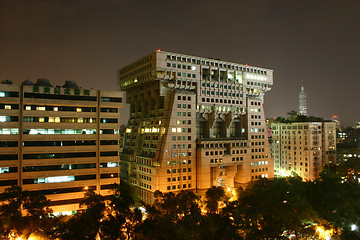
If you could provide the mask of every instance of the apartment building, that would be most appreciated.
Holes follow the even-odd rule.
[[[273,178],[273,167],[265,128],[264,103],[264,94],[271,89],[273,82],[273,70],[225,61],[157,50],[118,70],[118,82],[121,90],[126,91],[126,101],[130,106],[130,118],[127,125],[124,148],[120,158],[120,178],[130,183],[145,202],[152,202],[153,193],[157,190],[164,192],[175,192],[189,189],[199,192],[203,192],[213,186],[236,187],[262,177]]]
[[[323,122],[305,122],[279,123],[273,122],[271,125],[272,132],[271,151],[274,161],[274,172],[275,176],[289,176],[293,172],[300,176],[305,180],[313,180],[319,177],[319,175],[325,165],[334,164],[336,163],[336,122],[325,121]]]
[[[97,193],[104,195],[109,194],[109,186],[114,183],[119,183],[119,110],[122,106],[122,93],[117,91],[102,91],[80,88],[73,82],[67,81],[63,87],[52,87],[47,79],[40,79],[34,84],[27,80],[21,85],[15,85],[5,81],[0,86],[0,193],[12,185],[19,185],[25,190],[41,192],[51,200],[54,212],[63,212],[77,210],[86,190],[93,189]]]

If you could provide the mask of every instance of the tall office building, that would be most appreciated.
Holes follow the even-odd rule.
[[[12,185],[19,185],[25,190],[41,192],[51,200],[54,212],[70,211],[79,209],[79,203],[87,189],[92,189],[103,195],[108,195],[110,184],[119,183],[119,134],[119,110],[122,106],[122,93],[117,91],[100,91],[89,89],[81,89],[73,82],[67,81],[63,87],[52,87],[48,80],[39,79],[36,84],[26,80],[21,86],[10,84],[0,84],[0,193]]]
[[[301,90],[299,94],[299,115],[302,115],[307,116],[307,109],[306,94],[304,90],[303,82],[302,80]]]
[[[271,151],[274,161],[274,170],[275,176],[287,176],[294,172],[300,176],[307,180],[313,180],[317,178],[325,165],[334,164],[336,163],[336,123],[329,121],[323,122],[304,122],[282,123],[272,123],[272,136]]]
[[[168,52],[158,50],[119,70],[118,77],[120,89],[126,92],[126,100],[130,105],[130,118],[127,125],[125,143],[120,159],[120,178],[134,186],[141,198],[147,202],[152,202],[153,193],[157,190],[164,192],[185,190],[189,189],[202,192],[213,186],[236,187],[262,177],[273,178],[273,168],[265,128],[265,121],[263,105],[265,92],[269,91],[273,81],[273,70],[218,60]]]

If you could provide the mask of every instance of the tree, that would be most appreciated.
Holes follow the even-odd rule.
[[[81,239],[95,239],[99,233],[101,224],[101,220],[103,219],[105,212],[105,205],[104,198],[100,195],[96,194],[93,190],[88,190],[85,194],[83,201],[80,203],[80,207],[85,206],[86,210],[82,213],[79,213],[73,216],[68,220],[64,222],[58,227],[57,232],[59,239],[72,239],[76,240]]]
[[[206,206],[207,210],[211,213],[214,213],[218,211],[219,205],[219,204],[221,201],[225,203],[228,201],[228,197],[225,194],[224,188],[222,187],[218,187],[214,186],[207,190],[206,195]]]
[[[13,186],[6,189],[5,192],[0,194],[0,202],[2,202],[0,209],[0,233],[4,236],[8,236],[10,234],[16,237],[21,236],[26,239],[33,233],[49,233],[48,231],[53,222],[49,217],[52,212],[53,211],[49,208],[50,202],[45,196],[35,192],[24,191],[18,186]]]
[[[286,230],[287,231],[299,235],[304,234],[304,230],[306,226],[304,223],[312,220],[315,214],[310,206],[304,197],[306,189],[304,185],[299,177],[292,177],[288,178],[281,178],[272,180],[262,179],[252,183],[245,189],[239,198],[238,205],[235,215],[240,218],[239,225],[243,236],[247,239],[280,238]]]

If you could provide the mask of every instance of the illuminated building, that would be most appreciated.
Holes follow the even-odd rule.
[[[310,180],[317,178],[325,165],[336,163],[336,122],[326,121],[324,122],[304,122],[282,123],[272,123],[272,136],[271,151],[274,161],[274,172],[275,176],[284,176],[289,175],[294,172],[305,179]]]
[[[304,90],[303,82],[302,81],[301,90],[299,94],[299,115],[302,115],[307,116],[307,109],[306,94]]]
[[[25,190],[41,192],[47,196],[52,202],[54,212],[75,210],[79,208],[79,203],[87,189],[93,189],[97,193],[104,195],[108,194],[108,188],[110,184],[119,183],[119,137],[118,133],[119,125],[119,110],[122,106],[122,93],[115,91],[100,91],[89,89],[81,89],[73,82],[67,81],[63,87],[51,87],[49,80],[39,79],[36,84],[26,80],[21,86],[10,84],[0,84],[0,178],[0,193],[12,185],[19,185]]]
[[[190,189],[201,193],[213,186],[235,187],[263,177],[273,178],[273,164],[271,160],[266,131],[263,103],[263,97],[273,84],[273,70],[218,60],[168,52],[158,50],[119,70],[118,75],[120,89],[126,92],[126,102],[130,104],[130,118],[127,125],[124,148],[120,158],[120,178],[134,186],[141,198],[151,203],[154,191],[171,192]]]

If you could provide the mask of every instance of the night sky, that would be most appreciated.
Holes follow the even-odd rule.
[[[132,62],[156,49],[205,57],[211,57],[233,62],[274,69],[274,87],[265,96],[265,111],[266,117],[286,116],[287,111],[298,109],[298,94],[303,79],[307,97],[309,114],[329,119],[333,115],[339,115],[342,125],[353,126],[360,118],[360,76],[360,0],[249,0],[245,1],[185,0],[174,1],[168,0],[48,0],[0,0],[0,80],[9,79],[16,83],[20,83],[26,79],[49,78],[53,85],[62,85],[65,80],[75,80],[81,87],[108,90],[118,89],[116,82],[116,71],[123,66]],[[127,122],[128,114],[128,106],[123,109],[123,123]]]

